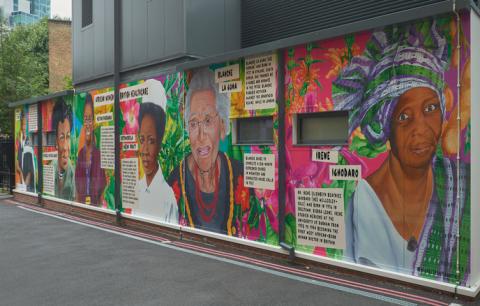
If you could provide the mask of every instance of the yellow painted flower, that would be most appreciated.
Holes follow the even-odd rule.
[[[326,54],[326,56],[332,64],[332,68],[328,72],[326,76],[327,79],[336,78],[343,69],[348,63],[347,59],[348,51],[347,47],[342,48],[329,48]],[[357,56],[361,54],[359,46],[353,43],[352,50],[352,56]]]
[[[235,92],[231,93],[231,99],[230,97],[231,105],[231,116],[234,117],[244,117],[248,115],[249,114],[247,110],[245,108],[245,96],[243,88],[241,92]]]

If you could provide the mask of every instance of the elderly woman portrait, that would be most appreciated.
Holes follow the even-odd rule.
[[[184,116],[190,142],[191,152],[171,174],[169,181],[174,190],[179,190],[177,199],[180,207],[182,224],[194,227],[231,235],[237,232],[233,223],[234,192],[238,176],[242,174],[242,168],[239,162],[232,160],[224,153],[220,151],[220,143],[230,131],[229,115],[230,107],[230,101],[227,95],[218,92],[218,86],[214,81],[214,72],[206,68],[194,70],[187,94]]]
[[[435,21],[428,20],[423,32],[415,31],[408,26],[387,28],[374,33],[364,54],[353,58],[334,83],[333,94],[335,110],[350,110],[350,133],[359,127],[369,143],[375,146],[389,145],[390,149],[384,162],[370,175],[359,182],[347,208],[346,221],[346,231],[347,247],[344,253],[345,257],[358,263],[419,275],[428,274],[439,279],[448,279],[453,262],[456,229],[448,217],[462,218],[456,214],[457,205],[465,206],[465,192],[460,192],[460,202],[455,204],[457,194],[455,161],[444,156],[441,152],[441,139],[446,107],[444,72],[448,69],[449,59],[447,43]],[[461,165],[461,188],[466,187],[465,165]]]
[[[72,112],[70,107],[61,97],[55,104],[53,111],[52,126],[56,133],[56,138],[57,160],[54,161],[55,177],[55,196],[67,200],[75,200],[75,191],[74,170],[71,164],[70,159],[72,120]]]
[[[85,143],[79,151],[75,171],[76,192],[75,201],[95,206],[100,206],[102,194],[106,184],[105,171],[100,168],[100,150],[96,148],[94,130],[94,110],[92,97],[88,92],[85,101],[83,119],[83,126]]]
[[[158,160],[166,125],[166,114],[165,112],[167,100],[164,88],[160,81],[150,79],[145,82],[148,86],[148,95],[143,97],[140,107],[138,120],[140,129],[137,137],[139,148],[139,154],[144,173],[143,178],[137,183],[138,201],[138,207],[133,211],[136,215],[148,217],[168,223],[178,223],[178,213],[177,204],[172,189],[165,180],[160,167]]]

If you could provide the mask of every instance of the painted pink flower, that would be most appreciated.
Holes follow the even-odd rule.
[[[139,105],[136,101],[135,99],[131,99],[124,102],[120,104],[120,106],[123,116],[123,120],[125,121],[125,125],[124,129],[123,134],[136,134],[138,131],[139,126],[138,119],[139,110],[140,106]]]

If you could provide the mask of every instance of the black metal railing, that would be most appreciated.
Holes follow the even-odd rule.
[[[10,194],[13,189],[15,184],[14,157],[14,141],[12,137],[0,137],[0,194]]]

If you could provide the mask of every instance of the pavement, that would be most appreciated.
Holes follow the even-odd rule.
[[[0,305],[317,305],[414,305],[418,304],[439,305],[448,305],[452,302],[463,305],[472,305],[476,303],[456,300],[452,297],[390,284],[384,288],[373,281],[340,277],[300,270],[286,264],[280,265],[258,259],[207,248],[196,245],[121,229],[13,202],[9,199],[0,199]]]

